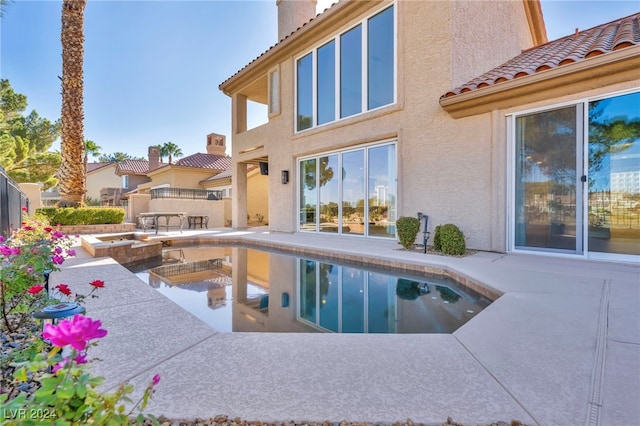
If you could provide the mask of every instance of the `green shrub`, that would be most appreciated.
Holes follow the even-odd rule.
[[[464,255],[466,252],[466,245],[463,233],[460,230],[455,224],[446,224],[436,227],[436,234],[438,237],[438,243],[439,249],[443,254],[452,255]],[[434,249],[436,245],[436,238],[434,235]]]
[[[52,225],[83,225],[106,224],[119,224],[124,222],[125,213],[122,208],[39,208],[36,212],[46,216]]]
[[[435,227],[433,241],[433,246],[434,250],[440,251],[442,247],[441,246],[441,239],[440,235],[441,231],[441,225],[439,225]]]
[[[400,244],[406,249],[408,250],[412,249],[415,239],[419,231],[420,224],[419,220],[415,217],[401,217],[397,219],[396,224],[397,231]]]

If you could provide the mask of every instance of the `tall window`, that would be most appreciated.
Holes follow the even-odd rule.
[[[331,41],[318,49],[317,54],[317,121],[319,125],[335,120],[335,76],[334,72],[335,66],[335,42]]]
[[[299,162],[300,177],[299,184],[299,212],[300,216],[299,229],[305,231],[384,237],[391,238],[395,237],[396,206],[396,147],[394,143],[386,143],[305,159]]]
[[[391,104],[395,101],[395,20],[394,7],[390,6],[328,41],[296,61],[296,131],[300,131]]]
[[[343,118],[362,112],[362,29],[360,24],[358,26],[347,32],[341,35],[340,40],[341,45],[340,56],[340,117]]]
[[[313,93],[312,58],[312,54],[308,54],[297,61],[297,106],[297,129],[302,130],[312,127]]]

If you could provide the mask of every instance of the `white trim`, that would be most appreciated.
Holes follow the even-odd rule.
[[[356,22],[338,31],[334,35],[314,44],[314,47],[298,55],[293,57],[294,79],[293,77],[294,111],[294,135],[323,126],[328,125],[396,104],[398,97],[397,89],[398,83],[398,49],[397,0],[377,8]],[[392,102],[368,110],[368,90],[367,86],[368,78],[368,46],[367,39],[369,19],[389,8],[393,9],[393,42],[394,47],[393,64],[393,97]],[[340,36],[361,25],[361,112],[341,118],[340,103],[340,53],[341,49]],[[336,55],[335,60],[335,109],[334,120],[321,124],[317,124],[317,50],[331,41],[335,42]],[[298,61],[312,52],[312,122],[310,128],[298,130],[298,88],[297,67]]]
[[[579,98],[523,110],[506,114],[507,160],[506,174],[507,178],[506,223],[506,248],[508,252],[575,258],[581,258],[593,260],[640,263],[640,255],[598,252],[589,251],[588,217],[589,199],[588,187],[589,171],[589,103],[631,94],[640,93],[640,87],[604,93],[592,96],[584,96]],[[576,111],[576,160],[577,184],[581,184],[581,192],[576,186],[576,253],[570,253],[564,250],[537,248],[524,249],[515,246],[516,200],[515,192],[516,184],[516,161],[515,156],[516,128],[515,121],[518,117],[565,108],[575,105]],[[579,178],[586,175],[587,183],[583,185]],[[580,203],[581,212],[577,212]],[[578,194],[582,196],[578,201]]]

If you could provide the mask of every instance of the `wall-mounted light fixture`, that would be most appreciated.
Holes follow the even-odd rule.
[[[281,180],[282,184],[287,184],[289,181],[289,171],[287,170],[282,170],[281,173]]]

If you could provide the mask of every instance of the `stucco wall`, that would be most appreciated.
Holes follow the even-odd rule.
[[[429,215],[431,231],[437,224],[456,223],[465,233],[469,247],[490,250],[505,250],[505,231],[504,179],[506,171],[504,133],[500,117],[489,114],[455,120],[439,107],[438,98],[457,84],[480,74],[531,46],[522,2],[493,2],[490,8],[482,2],[397,2],[398,26],[397,104],[292,135],[294,127],[294,59],[303,52],[292,52],[293,57],[280,63],[281,83],[281,115],[272,118],[268,124],[234,136],[233,151],[234,161],[242,161],[266,155],[269,160],[269,181],[270,230],[295,232],[297,223],[297,157],[391,139],[397,139],[398,171],[398,216],[415,216],[419,211]],[[284,186],[280,181],[280,170],[290,170],[290,183]],[[241,155],[242,150],[261,145],[265,148]]]
[[[24,192],[27,197],[29,201],[29,209],[28,214],[33,215],[37,209],[42,207],[41,188],[39,184],[35,183],[18,183],[19,188]]]
[[[264,224],[269,223],[270,219],[268,202],[269,198],[269,189],[268,184],[269,180],[269,176],[261,175],[257,169],[249,173],[247,181],[247,210],[250,217],[250,221],[257,221],[256,214],[262,215]],[[278,174],[275,169],[271,174]]]
[[[96,201],[100,201],[100,192],[102,188],[121,188],[123,178],[115,173],[116,171],[116,164],[110,164],[87,174],[86,179],[86,198]]]
[[[225,227],[225,215],[224,217],[225,205],[224,200],[219,200],[215,201],[205,200],[171,199],[152,199],[149,201],[148,212],[185,212],[189,215],[205,215],[209,217],[208,228]],[[188,225],[185,220],[184,227],[185,229]]]

